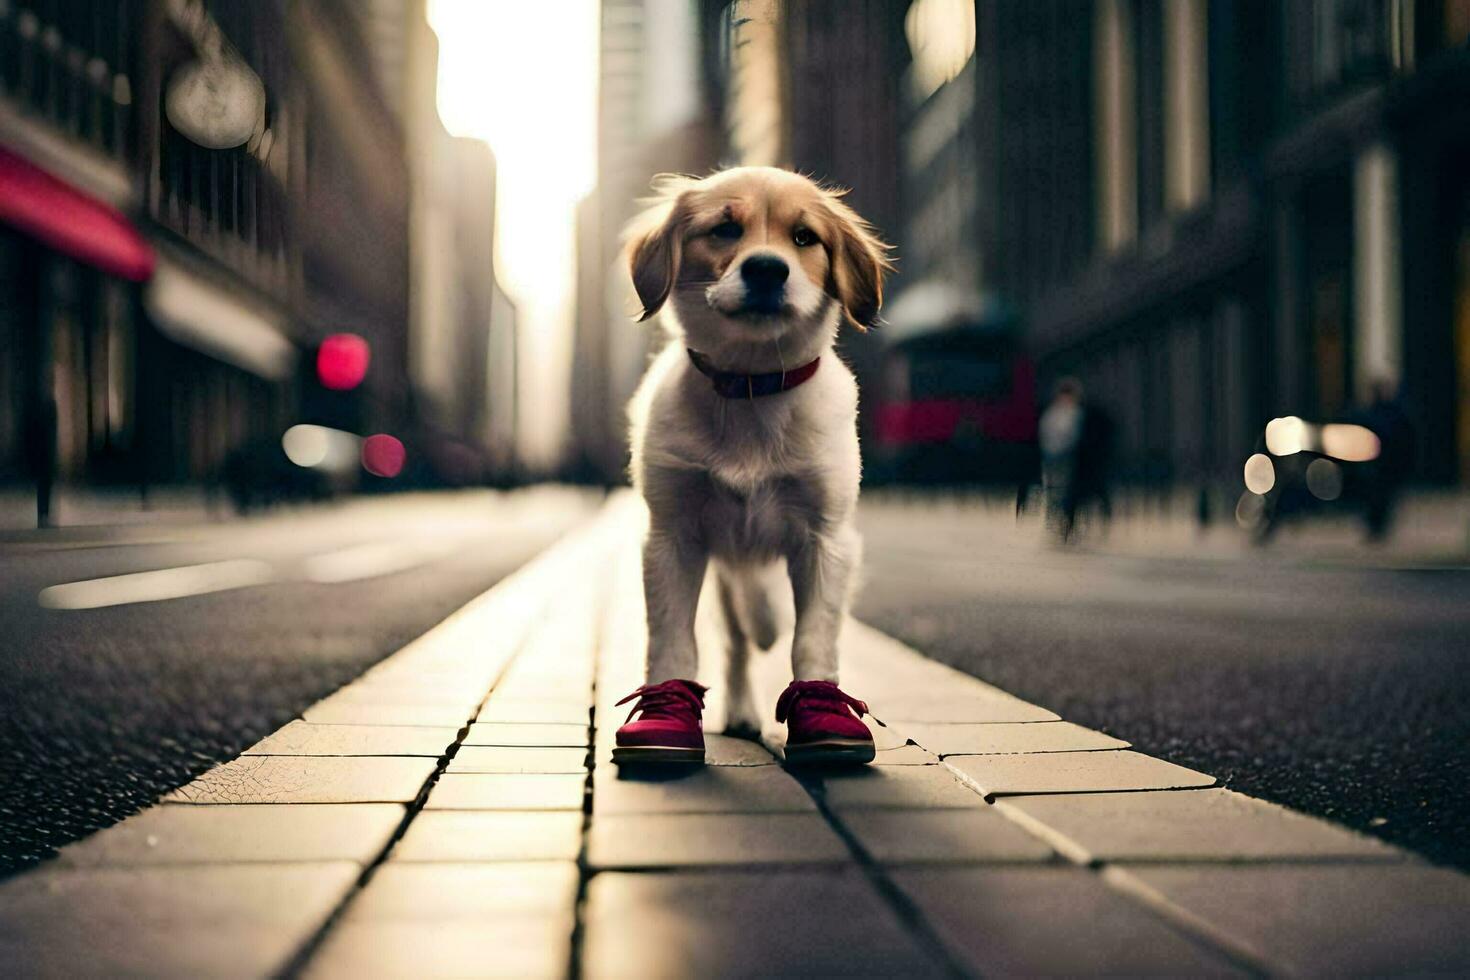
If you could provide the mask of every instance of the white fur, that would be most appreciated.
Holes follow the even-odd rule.
[[[832,349],[843,308],[792,262],[784,314],[756,319],[728,314],[744,301],[737,263],[732,263],[719,282],[674,288],[661,314],[672,339],[651,365],[630,405],[633,479],[649,508],[652,523],[644,548],[644,579],[649,629],[648,682],[697,676],[694,615],[707,566],[712,562],[729,643],[728,728],[744,733],[760,731],[745,675],[751,639],[768,647],[774,638],[769,566],[785,563],[796,614],[791,666],[794,678],[838,681],[837,638],[860,560],[861,541],[854,524],[861,468],[857,430],[858,391],[853,375]],[[686,345],[702,352],[721,370],[744,373],[781,371],[822,357],[814,377],[787,392],[751,399],[729,399],[719,396],[686,355]]]

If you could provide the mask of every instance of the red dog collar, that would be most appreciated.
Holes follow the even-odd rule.
[[[721,371],[713,367],[706,356],[692,349],[686,348],[689,357],[695,368],[710,379],[713,390],[722,397],[730,399],[752,399],[787,391],[800,385],[810,379],[816,373],[820,360],[820,356],[799,367],[787,371],[753,374],[742,374]]]

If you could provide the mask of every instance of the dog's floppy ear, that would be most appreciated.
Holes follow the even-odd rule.
[[[840,199],[845,190],[828,190],[825,194],[835,233],[830,249],[831,277],[834,295],[841,302],[847,321],[860,330],[865,330],[876,322],[883,298],[883,281],[886,274],[895,268],[888,253],[892,247],[884,243],[873,228]]]
[[[638,319],[643,322],[655,315],[665,302],[678,276],[682,245],[681,238],[686,215],[681,205],[682,194],[699,179],[685,175],[661,174],[654,178],[652,206],[631,221],[624,233],[631,277],[642,311]]]

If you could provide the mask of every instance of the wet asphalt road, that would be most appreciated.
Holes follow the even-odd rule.
[[[866,582],[855,610],[859,616],[941,660],[1080,723],[1132,741],[1140,751],[1213,774],[1232,788],[1349,825],[1466,871],[1470,865],[1470,571],[1402,571],[1293,560],[1289,554],[1124,557],[1101,550],[1064,551],[1042,544],[1036,527],[1019,527],[1004,509],[916,507],[873,495],[865,499],[860,522],[866,538]]]
[[[0,765],[0,876],[49,856],[55,848],[124,817],[219,762],[230,758],[476,596],[592,512],[600,496],[547,487],[515,494],[476,493],[379,498],[200,527],[154,526],[123,531],[71,529],[53,535],[8,535],[0,548]],[[39,590],[58,583],[239,558],[265,563],[277,581],[210,594],[95,609],[46,609],[38,603]],[[313,557],[347,555],[334,567],[386,571],[354,581],[306,582]]]

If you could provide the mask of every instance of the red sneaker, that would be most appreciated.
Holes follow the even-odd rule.
[[[705,750],[701,721],[705,687],[693,681],[675,679],[656,684],[642,686],[616,704],[621,705],[637,699],[624,724],[617,730],[613,759],[615,763],[667,762],[686,763],[703,763]],[[632,720],[635,714],[641,714],[637,721]]]
[[[789,764],[866,763],[875,759],[874,742],[870,731],[859,717],[869,711],[865,703],[841,691],[836,684],[826,681],[792,681],[777,701],[776,720],[789,725],[784,757]]]

